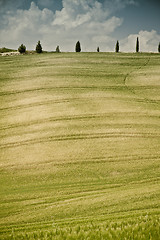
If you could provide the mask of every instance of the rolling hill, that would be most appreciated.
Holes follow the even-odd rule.
[[[131,53],[62,53],[58,54],[46,53],[47,54],[4,57],[0,56],[0,110],[1,114],[0,123],[0,158],[1,172],[0,229],[1,239],[148,239],[159,239],[160,235],[159,222],[160,190],[159,186],[160,174],[160,62],[160,54],[141,53],[137,54]]]

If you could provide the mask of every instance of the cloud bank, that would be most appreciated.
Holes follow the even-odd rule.
[[[37,0],[37,5],[35,2],[31,2],[30,8],[26,10],[18,9],[14,11],[6,11],[1,20],[3,23],[0,29],[0,37],[1,41],[0,43],[2,47],[4,46],[17,49],[21,43],[25,44],[28,49],[35,49],[35,46],[38,40],[41,40],[42,46],[44,50],[53,51],[59,44],[61,51],[74,51],[75,43],[79,40],[82,46],[82,51],[96,51],[97,46],[99,46],[101,51],[114,51],[114,45],[117,39],[113,38],[113,34],[117,28],[123,24],[123,19],[114,16],[116,11],[123,8],[127,5],[136,4],[135,0],[106,0],[102,3],[94,0],[63,0],[61,10],[53,11],[48,8],[53,5],[54,1],[46,0],[45,4],[46,8],[42,8],[44,1],[40,0]],[[131,35],[126,39],[122,40],[122,46],[121,50],[126,51],[134,51],[133,39],[138,36],[142,39],[141,43],[145,49],[142,50],[147,50],[154,51],[153,46],[157,45],[156,41],[159,37],[155,31],[147,32],[144,31],[135,36]]]
[[[135,52],[136,46],[136,40],[138,36],[140,43],[140,51],[145,52],[157,52],[158,50],[158,44],[160,40],[160,35],[154,30],[150,31],[141,31],[137,34],[133,34],[128,36],[127,38],[122,40],[121,51],[126,52]]]

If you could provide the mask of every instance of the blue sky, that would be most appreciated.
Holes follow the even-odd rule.
[[[120,51],[129,52],[135,51],[135,46],[136,38],[139,37],[140,41],[140,51],[148,51],[157,52],[158,45],[160,41],[160,0],[75,0],[22,0],[0,0],[0,47],[18,48],[21,43],[25,44],[28,50],[35,49],[35,45],[39,39],[41,41],[43,49],[53,51],[59,44],[61,51],[74,51],[75,45],[78,40],[80,41],[82,47],[82,51],[95,51],[99,45],[101,51],[114,51],[116,41],[119,40],[120,44]]]

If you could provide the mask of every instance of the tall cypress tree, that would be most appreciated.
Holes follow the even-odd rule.
[[[136,47],[136,51],[138,54],[139,50],[139,38],[137,36]]]
[[[58,45],[56,48],[56,53],[60,53],[60,49]]]
[[[75,51],[77,52],[81,52],[81,46],[79,40],[76,44]]]
[[[42,53],[42,47],[40,42],[39,40],[36,46],[36,52],[38,53]]]
[[[115,50],[117,54],[119,51],[119,41],[117,40],[116,47]]]
[[[158,51],[160,54],[160,41],[158,47]]]

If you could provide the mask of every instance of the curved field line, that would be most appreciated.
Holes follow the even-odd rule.
[[[125,115],[125,116],[130,117],[135,117],[135,115],[137,112],[113,112],[109,113],[102,113],[96,114],[98,113],[92,114],[72,115],[62,116],[52,117],[35,120],[27,122],[20,123],[14,124],[9,124],[1,125],[0,130],[4,130],[9,129],[20,127],[26,127],[34,125],[42,124],[48,122],[66,121],[77,120],[93,119],[110,118],[112,115],[112,118],[117,117],[121,117]],[[160,117],[159,115],[155,116],[154,114],[153,116],[151,115],[140,113],[138,111],[138,115],[140,117],[153,117],[159,119]]]
[[[19,94],[31,92],[42,91],[64,90],[71,90],[72,92],[73,88],[75,91],[76,89],[79,90],[101,90],[106,91],[104,90],[108,90],[112,89],[110,90],[122,89],[124,87],[125,89],[125,86],[121,85],[118,86],[114,85],[110,86],[104,85],[106,86],[69,86],[71,87],[67,86],[63,86],[51,87],[45,87],[30,89],[23,90],[7,91],[0,92],[0,96],[10,95],[15,94]]]
[[[126,75],[124,78],[124,84],[127,88],[128,89],[133,93],[137,95],[134,91],[134,89],[130,87],[126,84],[127,78],[131,75],[136,71],[141,69],[146,66],[149,62],[151,57],[147,58],[149,59],[144,63],[145,64],[140,66],[136,69],[135,69],[128,73]]]
[[[76,100],[76,98],[69,98],[67,99],[51,100],[39,102],[31,103],[27,104],[23,104],[9,107],[1,108],[0,107],[0,111],[11,110],[23,109],[25,108],[36,107],[45,105],[56,104],[60,103],[69,102],[72,100]]]
[[[99,100],[108,99],[106,100],[111,99],[117,99],[117,98],[125,101],[126,99],[127,98],[117,97],[99,97],[95,96],[97,97],[81,97],[77,98],[79,97],[73,98],[74,97],[66,98],[45,101],[35,102],[33,103],[23,104],[12,106],[1,108],[0,107],[0,111],[13,110],[23,109],[28,108],[36,107],[40,106],[56,104],[64,103],[68,103],[74,101],[80,101],[93,100],[97,99]],[[128,101],[130,100],[129,98]],[[140,98],[139,100],[141,100]],[[132,102],[132,99],[131,100]]]
[[[131,87],[130,86],[126,84],[127,78],[129,78],[129,76],[130,76],[136,71],[138,71],[143,68],[147,66],[148,65],[151,58],[152,57],[148,57],[147,61],[143,64],[145,65],[142,65],[135,70],[134,70],[129,73],[128,72],[124,78],[124,84],[128,90],[134,94],[135,95],[139,97],[141,97],[141,100],[142,98],[144,102],[147,102],[153,104],[160,104],[160,100],[154,100],[147,98],[144,97],[137,94],[137,92],[136,94],[134,90],[136,87],[135,85],[135,88]],[[144,86],[145,90],[146,88],[150,88],[147,86],[148,87]],[[142,86],[136,88],[140,88],[141,87],[142,89]]]
[[[8,128],[4,129],[0,129],[0,130],[4,132],[0,134],[2,140],[3,139],[10,137],[15,137],[19,136],[20,137],[27,136],[29,134],[39,134],[39,130],[32,130],[32,124],[28,130],[27,127],[21,133],[19,130],[14,132],[14,133],[10,131],[6,133],[6,131],[4,131]],[[133,129],[133,124],[129,124],[113,123],[106,123],[98,124],[97,122],[96,126],[105,127],[115,129],[123,129],[129,130]],[[42,131],[41,129],[41,134],[46,132],[47,131],[53,131],[53,125],[51,128],[51,126],[49,127],[45,127]],[[159,126],[158,123],[156,124],[144,124],[143,123],[143,127],[151,128],[152,127]],[[142,124],[134,124],[135,127],[141,127],[142,125]],[[76,121],[76,120],[80,121],[77,119],[73,119],[70,121]],[[21,127],[23,126],[17,126],[17,128]],[[46,121],[45,123],[50,123]],[[84,121],[86,120],[84,119],[83,119]],[[33,125],[34,127],[34,124]]]
[[[42,162],[30,163],[29,162],[28,169],[29,169],[35,166],[45,165],[46,167],[46,164],[52,164],[55,166],[79,165],[94,164],[102,164],[107,162],[108,163],[114,163],[123,162],[130,161],[128,162],[134,161],[132,162],[139,161],[156,161],[154,160],[159,161],[160,157],[158,153],[154,154],[149,154],[137,155],[139,154],[128,155],[122,154],[124,155],[119,155],[103,157],[88,157],[84,156],[80,158],[70,158],[69,161],[66,161],[66,159],[60,158],[54,159],[54,161],[52,160],[47,160]],[[23,168],[24,167],[23,163],[16,163],[16,165],[7,163],[5,166],[7,169],[7,167],[10,168],[11,167],[15,169]],[[27,168],[25,165],[25,169]],[[149,181],[148,178],[147,181]]]
[[[129,73],[128,72],[124,78],[124,84],[128,90],[134,94],[135,95],[141,98],[142,100],[143,98],[143,101],[154,104],[159,104],[160,102],[160,100],[154,100],[147,98],[141,96],[137,94],[134,90],[136,87],[135,85],[135,88],[129,86],[129,84],[128,86],[126,82],[128,77],[130,76],[136,71],[141,69],[147,66],[151,58],[150,56],[145,63],[145,64],[139,67],[135,70],[134,70]],[[144,86],[145,90],[146,88],[150,88],[147,86],[148,87]],[[142,86],[141,86],[137,88],[142,88]]]
[[[12,106],[1,108],[0,107],[0,111],[10,111],[22,109],[31,108],[41,106],[57,104],[65,103],[69,103],[73,101],[79,101],[94,100],[96,99],[101,100],[108,99],[106,100],[112,99],[110,100],[119,99],[123,101],[126,101],[126,99],[125,97],[107,97],[103,96],[105,97],[88,97],[71,98],[52,100],[37,102],[25,104],[23,104]],[[143,99],[139,98],[137,99],[133,98],[130,97],[127,101],[132,101],[134,99],[134,101],[139,102],[147,102]],[[160,102],[160,100],[155,100],[158,101]],[[154,103],[154,100],[150,100],[153,101]],[[8,114],[8,112],[5,113]]]
[[[102,133],[84,134],[79,134],[65,135],[61,135],[45,137],[32,139],[21,141],[13,142],[2,144],[1,143],[0,149],[16,147],[24,145],[28,145],[42,143],[46,142],[65,141],[83,140],[94,139],[113,138],[153,138],[160,138],[160,136],[159,134],[147,133],[130,133],[118,132],[120,133],[114,132],[110,132],[112,133]]]

